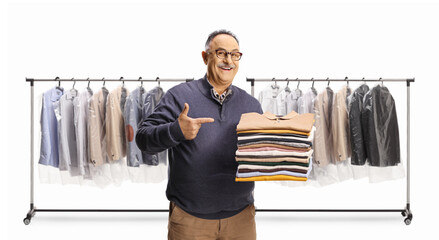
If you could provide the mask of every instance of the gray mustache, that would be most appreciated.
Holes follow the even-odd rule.
[[[223,68],[229,68],[234,69],[236,66],[233,64],[229,65],[222,63],[220,63],[216,66]]]

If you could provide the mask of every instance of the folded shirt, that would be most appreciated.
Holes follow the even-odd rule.
[[[264,157],[296,157],[300,158],[305,157],[310,157],[313,152],[312,148],[311,150],[302,152],[300,151],[281,151],[277,150],[261,151],[243,151],[237,150],[235,154],[238,157],[259,157],[257,158]]]
[[[239,147],[237,151],[242,152],[255,152],[268,151],[272,151],[289,152],[301,152],[301,153],[309,151],[309,150],[304,149],[300,148],[290,149],[286,148],[274,147],[248,147],[250,148],[239,149]]]
[[[237,131],[237,133],[238,135],[244,133],[269,133],[273,134],[282,133],[280,134],[285,133],[299,134],[305,136],[309,136],[310,134],[310,132],[304,132],[293,130],[286,130],[280,129],[282,130],[276,129],[263,129],[261,130],[251,130]]]
[[[268,133],[257,132],[253,133],[240,133],[236,135],[244,137],[247,136],[257,136],[272,135],[272,133]],[[289,133],[276,133],[277,136],[288,136],[293,137],[306,138],[309,136],[305,135]]]
[[[292,171],[284,170],[277,171],[273,172],[258,172],[260,171],[253,172],[241,173],[238,171],[237,170],[236,177],[240,178],[251,177],[264,176],[268,176],[283,175],[299,177],[303,177],[307,178],[312,168],[312,163],[306,173],[300,173]]]
[[[253,177],[264,176],[269,176],[282,175],[300,177],[305,177],[305,179],[308,175],[305,173],[299,173],[287,171],[279,171],[275,172],[268,172],[270,173],[264,172],[259,172],[241,173],[237,172],[236,177],[241,178]]]
[[[246,178],[236,177],[235,180],[237,182],[258,181],[280,181],[284,180],[295,181],[307,181],[307,178],[305,177],[298,177],[286,175],[275,175],[273,176],[265,176],[247,177]]]
[[[309,167],[304,166],[292,165],[277,165],[273,166],[255,165],[245,164],[241,164],[239,165],[238,166],[238,171],[241,172],[261,171],[262,173],[263,171],[270,172],[284,170],[296,171],[304,173],[308,171]]]
[[[315,127],[313,127],[311,132],[309,136],[293,134],[281,134],[261,133],[248,133],[244,135],[240,134],[238,134],[238,141],[241,140],[260,139],[270,138],[281,139],[293,139],[301,141],[312,142],[314,137]]]
[[[309,148],[313,145],[311,143],[307,143],[289,142],[272,141],[262,140],[264,141],[249,142],[243,143],[239,143],[238,141],[238,148],[244,146],[249,146],[259,144],[276,144],[281,145],[294,147],[301,148]]]
[[[291,165],[300,166],[309,167],[309,161],[308,163],[296,162],[289,162],[285,161],[275,162],[262,162],[244,161],[238,161],[238,164],[241,165],[247,165],[264,166],[274,166]]]
[[[285,130],[292,130],[300,132],[310,132],[313,126],[314,122],[314,114],[311,113],[299,114],[293,111],[284,116],[277,116],[269,112],[265,112],[264,114],[254,113],[256,112],[246,113],[241,115],[240,121],[236,128],[238,132],[250,130],[278,129]]]
[[[236,161],[242,161],[261,162],[294,162],[305,163],[309,163],[309,157],[299,158],[301,157],[263,157],[259,158],[254,156],[248,157],[243,156],[241,157],[235,157]]]
[[[307,151],[311,149],[311,147],[305,148],[301,148],[284,145],[276,144],[265,143],[267,144],[252,144],[241,146],[238,147],[238,150],[241,150],[259,148],[270,147],[278,149],[294,150],[303,151]]]

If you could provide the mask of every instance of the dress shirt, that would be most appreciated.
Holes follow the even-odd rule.
[[[78,159],[79,174],[84,176],[84,178],[89,179],[91,178],[89,166],[90,160],[89,154],[88,137],[88,130],[87,126],[88,112],[89,111],[88,106],[89,102],[93,95],[92,88],[87,88],[82,92],[73,100],[74,108],[74,119],[76,138],[76,145],[77,149]]]
[[[261,132],[267,132],[265,130],[277,130],[283,131],[285,130],[296,131],[298,132],[291,132],[294,133],[300,132],[297,134],[309,135],[310,130],[311,131],[314,124],[314,114],[309,113],[300,115],[293,111],[284,116],[277,116],[269,112],[265,112],[264,114],[260,114],[252,112],[250,113],[242,114],[240,121],[237,127],[237,132],[240,133],[241,132],[258,130]]]
[[[284,89],[279,86],[280,85],[274,84],[269,84],[264,90],[259,93],[258,99],[261,105],[263,112],[271,112],[275,114],[280,115],[278,106],[278,102],[277,99],[279,95]]]
[[[315,113],[314,108],[314,101],[318,94],[315,88],[309,88],[308,90],[303,96],[299,97],[298,102],[298,112],[299,114],[308,113]]]
[[[76,135],[74,121],[74,106],[73,101],[78,95],[78,91],[75,89],[71,89],[64,94],[60,99],[58,103],[55,108],[55,112],[57,117],[58,123],[59,147],[59,169],[62,171],[69,171],[72,176],[79,176],[79,166],[77,150],[76,141]]]
[[[54,105],[60,98],[64,93],[63,88],[59,87],[55,87],[43,93],[42,104],[41,117],[40,121],[41,127],[41,138],[40,153],[39,164],[51,166],[57,168],[59,167],[58,132],[58,122],[56,116],[55,117]]]
[[[238,182],[255,181],[287,181],[285,180],[294,181],[307,181],[307,178],[305,177],[298,177],[286,175],[277,175],[273,176],[261,176],[251,177],[241,178],[237,177],[235,180]]]
[[[300,89],[296,89],[292,91],[290,91],[292,92],[285,97],[286,107],[286,112],[285,114],[289,113],[292,111],[299,113],[299,99],[303,98],[302,97],[302,92]]]

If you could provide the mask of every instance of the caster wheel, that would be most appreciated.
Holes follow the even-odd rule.
[[[404,222],[406,225],[410,225],[411,223],[411,218],[406,218],[404,221]]]
[[[30,219],[28,218],[24,218],[23,221],[25,225],[29,225],[30,223]]]
[[[403,217],[406,217],[407,214],[406,211],[402,211],[401,214]]]

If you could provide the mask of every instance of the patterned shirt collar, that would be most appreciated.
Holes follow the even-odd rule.
[[[207,81],[212,88],[211,89],[212,96],[221,104],[223,103],[227,96],[231,94],[232,92],[233,91],[229,88],[228,88],[220,95],[214,88],[208,79],[206,77]]]

